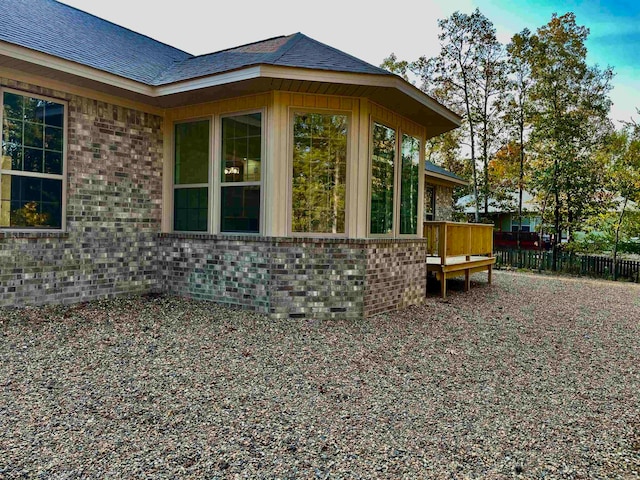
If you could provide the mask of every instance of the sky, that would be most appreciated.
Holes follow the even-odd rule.
[[[215,0],[61,0],[63,2],[195,55],[209,53],[277,36],[299,32],[376,65],[393,52],[400,59],[411,61],[423,56],[436,56],[439,51],[437,20],[448,16],[455,11],[470,13],[477,8],[494,23],[499,40],[506,44],[513,34],[527,28],[533,31],[548,22],[554,12],[560,15],[570,11],[575,12],[577,24],[588,27],[591,33],[587,42],[589,64],[613,67],[615,74],[611,96],[614,103],[611,116],[615,121],[639,118],[635,107],[640,108],[640,65],[636,60],[640,46],[640,0],[397,0],[393,2],[333,0],[312,3],[298,0],[249,0],[220,2]]]

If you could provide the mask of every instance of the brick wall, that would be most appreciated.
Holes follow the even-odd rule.
[[[67,228],[65,233],[0,233],[0,306],[57,303],[71,303],[106,296],[147,291],[157,287],[156,247],[161,217],[162,119],[156,116],[88,99],[1,78],[0,84],[28,93],[34,93],[68,101],[67,162]]]
[[[235,237],[207,235],[161,234],[159,240],[160,284],[166,292],[250,309],[268,314],[275,318],[360,318],[394,310],[423,302],[426,290],[426,248],[423,240],[366,240],[287,238]]]
[[[426,244],[424,240],[402,240],[372,241],[368,244],[366,270],[366,288],[364,300],[365,309],[364,315],[368,317],[375,314],[397,310],[410,305],[417,305],[424,301],[426,294]]]

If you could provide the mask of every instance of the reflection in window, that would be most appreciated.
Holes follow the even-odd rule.
[[[38,97],[26,96],[6,91],[2,95],[3,124],[2,129],[2,157],[0,161],[0,227],[35,228],[62,228],[63,169],[64,131],[64,105]]]
[[[305,113],[294,115],[293,138],[292,215],[292,231],[298,233],[330,233],[337,234],[345,232],[345,204],[347,149],[347,116],[338,114]]]
[[[394,168],[395,164],[396,134],[394,130],[378,123],[374,123],[373,132],[373,141],[371,187],[371,213],[370,230],[372,234],[391,234],[393,229]]]
[[[208,214],[208,188],[210,129],[209,120],[175,124],[175,162],[174,185],[174,231],[206,231]]]
[[[425,185],[424,202],[424,221],[433,221],[435,218],[435,191],[434,186],[430,185]]]
[[[416,234],[418,226],[418,205],[420,141],[416,138],[408,135],[402,135],[402,159],[400,185],[400,234]]]
[[[220,228],[222,232],[242,232],[259,233],[261,167],[262,155],[262,117],[261,113],[248,114],[222,118],[221,215],[221,223]]]

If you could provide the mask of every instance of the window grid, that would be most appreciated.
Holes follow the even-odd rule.
[[[0,118],[2,118],[2,157],[0,161],[0,228],[39,230],[63,230],[65,226],[64,210],[66,205],[65,152],[66,102],[12,89],[0,89]]]

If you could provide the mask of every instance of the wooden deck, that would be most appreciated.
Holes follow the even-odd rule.
[[[424,236],[428,241],[427,271],[435,274],[441,285],[441,296],[446,299],[446,279],[462,276],[465,276],[465,292],[470,288],[470,275],[477,272],[488,271],[488,282],[491,283],[493,266],[496,260],[493,256],[493,225],[446,222],[424,222]]]

